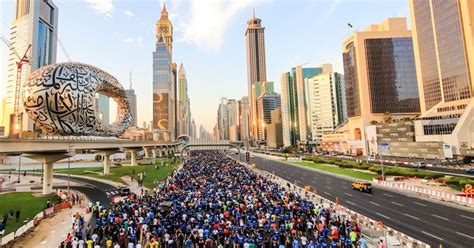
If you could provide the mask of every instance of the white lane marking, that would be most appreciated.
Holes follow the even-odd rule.
[[[352,197],[354,195],[347,193],[343,193],[346,195]]]
[[[404,215],[417,220],[421,220],[419,218],[405,213]]]
[[[471,236],[463,233],[457,232],[456,233],[458,234],[465,237],[472,239],[474,239],[474,236]]]
[[[432,234],[428,233],[424,231],[421,232],[424,233],[426,235],[430,236],[434,238],[442,241],[443,239],[436,236]]]
[[[370,194],[362,194],[370,197],[372,197],[372,195]]]
[[[384,215],[377,212],[376,213],[376,214],[383,217],[387,219],[390,219],[390,217]]]
[[[374,205],[379,206],[380,206],[380,204],[370,201],[368,202]]]
[[[463,215],[461,215],[461,217],[469,219],[474,220],[474,218],[472,217],[467,216]]]
[[[324,186],[329,189],[333,189],[333,188],[329,186]]]
[[[328,195],[333,195],[325,191],[323,193],[327,194]]]
[[[354,203],[350,201],[345,200],[347,201],[346,202],[350,204],[355,206],[355,203]]]
[[[342,188],[347,189],[349,188],[345,186],[341,186],[343,187]]]
[[[421,203],[415,202],[414,203],[421,206],[427,207],[427,205]]]
[[[385,193],[383,194],[385,195],[393,198],[395,196]]]
[[[391,203],[396,205],[404,207],[403,206],[405,205],[395,202],[392,201]]]
[[[442,219],[448,221],[448,218],[443,217],[438,215],[433,214],[431,215],[440,219]]]
[[[111,193],[112,192],[106,192],[106,193],[108,197]]]

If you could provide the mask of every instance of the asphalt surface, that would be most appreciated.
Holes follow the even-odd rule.
[[[437,248],[441,243],[444,247],[474,247],[474,212],[459,209],[413,197],[378,188],[374,189],[372,194],[351,190],[351,181],[342,178],[311,170],[302,166],[293,166],[283,162],[257,157],[251,158],[251,163],[255,163],[258,169],[265,170],[291,182],[299,181],[303,185],[316,186],[319,194],[328,199],[334,201],[338,197],[342,206],[346,207],[375,220],[380,220],[386,225]]]

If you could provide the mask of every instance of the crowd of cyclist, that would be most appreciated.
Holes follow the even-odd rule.
[[[79,230],[80,237],[75,233],[75,238],[84,240],[84,247],[142,248],[175,247],[197,248],[206,247],[296,247],[365,247],[365,241],[360,238],[360,228],[354,223],[342,219],[332,210],[307,200],[298,193],[289,190],[257,174],[235,161],[216,151],[195,151],[184,163],[182,169],[176,171],[159,186],[150,192],[132,196],[124,201],[113,203],[108,209],[97,205],[91,207],[96,223],[94,230],[85,234]]]

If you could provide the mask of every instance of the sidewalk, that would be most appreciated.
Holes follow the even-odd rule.
[[[86,223],[88,223],[90,218],[91,218],[91,214],[85,214],[85,209],[79,205],[75,205],[70,209],[65,209],[55,214],[51,217],[44,219],[35,227],[29,232],[14,241],[14,242],[4,246],[9,248],[12,247],[38,248],[49,247],[58,247],[61,242],[65,239],[67,235],[72,229],[72,215],[76,213],[77,211],[85,216]],[[86,199],[84,205],[89,201]]]

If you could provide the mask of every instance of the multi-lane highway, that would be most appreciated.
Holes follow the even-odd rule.
[[[338,197],[342,205],[373,219],[382,221],[386,225],[420,240],[437,247],[441,244],[445,247],[474,247],[474,211],[464,210],[401,194],[379,188],[375,188],[372,195],[351,190],[352,181],[328,174],[320,172],[301,166],[294,166],[284,162],[254,156],[250,161],[256,164],[258,168],[272,173],[291,182],[299,181],[304,185],[316,186],[319,194],[333,201]]]

